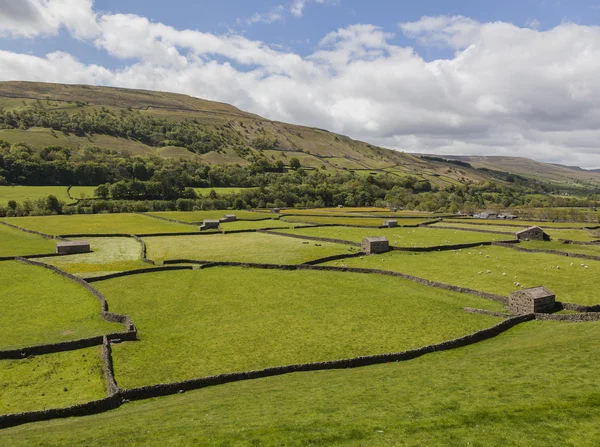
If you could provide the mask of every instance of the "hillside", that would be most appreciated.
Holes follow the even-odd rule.
[[[298,158],[303,167],[333,172],[341,170],[359,174],[384,173],[399,177],[411,175],[442,188],[467,182],[479,183],[489,180],[505,183],[506,173],[514,173],[533,181],[550,184],[559,189],[587,189],[600,186],[600,173],[580,171],[525,159],[505,157],[444,157],[467,161],[473,168],[437,160],[426,160],[417,155],[381,148],[321,129],[272,121],[225,104],[179,94],[105,87],[10,81],[0,83],[0,110],[7,114],[16,114],[21,120],[0,119],[0,138],[11,143],[26,143],[37,149],[54,145],[77,150],[94,146],[135,155],[186,158],[197,157],[210,164],[246,164],[261,157],[288,165],[291,158]],[[98,120],[109,120],[114,123],[134,122],[129,128],[118,132],[110,132],[94,126]],[[65,123],[71,119],[70,125],[84,121],[85,127],[64,131]],[[171,128],[158,135],[156,129],[165,127],[163,123],[170,123]],[[171,135],[183,133],[195,136],[186,140]],[[151,129],[141,136],[135,132],[147,125]],[[486,168],[496,173],[475,168]]]

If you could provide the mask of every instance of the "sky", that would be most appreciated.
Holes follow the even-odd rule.
[[[273,120],[324,128],[381,146],[404,151],[451,155],[524,156],[542,161],[597,168],[600,163],[600,0],[369,0],[210,0],[0,0],[0,80],[22,80],[103,85],[175,92],[228,103]]]

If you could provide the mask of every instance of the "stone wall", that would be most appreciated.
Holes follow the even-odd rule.
[[[486,230],[477,228],[469,229],[461,227],[448,226],[444,225],[443,226],[437,225],[439,226],[432,227],[430,228],[444,229],[474,232],[492,234],[509,235],[513,236],[516,234],[513,232],[507,232],[490,230]]]
[[[526,248],[520,247],[513,244],[506,243],[506,240],[501,242],[493,242],[491,245],[514,249],[520,251],[530,253],[544,253],[580,259],[593,260],[600,261],[600,256],[588,255],[585,254],[571,253],[555,250],[536,249]]]
[[[90,283],[112,279],[121,277],[130,276],[147,273],[151,273],[165,271],[190,270],[194,268],[190,266],[159,266],[157,267],[152,267],[132,270],[120,272],[99,276],[87,278],[86,281]]]
[[[40,236],[47,239],[60,239],[60,237],[55,237],[55,236],[36,231],[27,229],[13,224],[8,223],[4,221],[0,221],[0,224],[28,233]]]

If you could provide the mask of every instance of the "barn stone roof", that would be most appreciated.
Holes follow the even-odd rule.
[[[531,299],[537,299],[555,295],[546,288],[542,286],[537,287],[529,288],[520,290],[521,295]]]
[[[77,246],[81,246],[85,245],[89,246],[91,244],[87,241],[60,241],[56,243],[57,247]]]
[[[543,229],[541,227],[537,226],[533,226],[526,229],[518,231],[516,234],[522,234],[530,231],[535,229],[539,229],[543,231]]]
[[[367,241],[370,242],[388,242],[388,240],[387,238],[383,236],[378,236],[380,237],[367,237],[363,239]]]

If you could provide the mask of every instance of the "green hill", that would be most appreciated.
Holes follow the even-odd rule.
[[[453,157],[466,162],[461,164],[447,157],[427,157],[381,148],[321,129],[272,121],[225,104],[173,93],[91,86],[9,81],[0,83],[0,138],[11,143],[25,143],[37,149],[54,145],[78,150],[94,146],[135,155],[190,159],[196,157],[210,164],[246,164],[258,158],[265,158],[272,162],[280,161],[288,166],[291,158],[298,158],[303,167],[323,170],[327,172],[350,171],[358,174],[387,173],[396,177],[415,176],[441,188],[468,182],[480,183],[489,180],[507,184],[507,173],[516,174],[526,181],[550,184],[554,187],[573,190],[594,188],[600,185],[600,173],[577,170],[520,158],[502,157]]]

